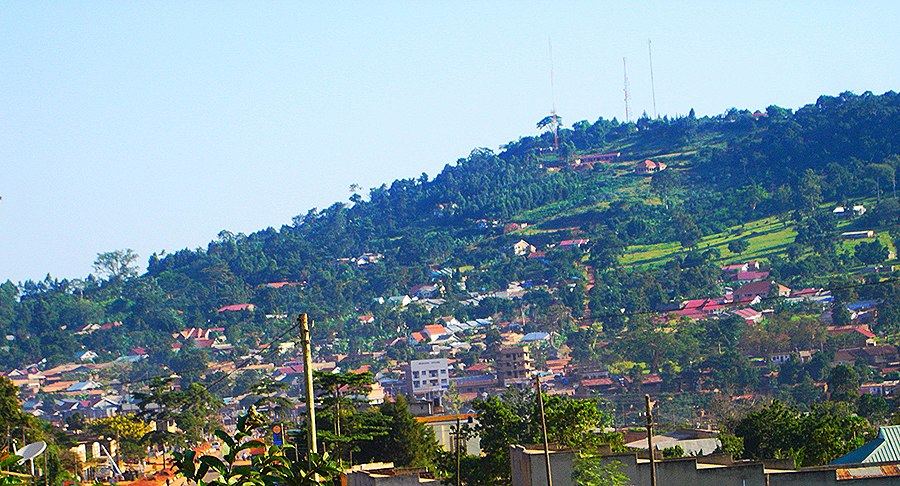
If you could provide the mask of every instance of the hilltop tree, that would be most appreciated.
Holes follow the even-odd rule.
[[[117,250],[98,254],[93,266],[98,273],[111,281],[120,281],[129,279],[137,275],[138,271],[134,263],[138,258],[138,254],[131,249]]]

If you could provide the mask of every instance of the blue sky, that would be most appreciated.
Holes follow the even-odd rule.
[[[520,136],[536,134],[535,123],[549,113],[553,99],[566,127],[581,119],[623,118],[622,57],[627,57],[633,114],[653,113],[647,46],[652,38],[657,107],[659,114],[719,114],[731,107],[755,109],[775,104],[796,109],[825,93],[897,90],[900,65],[899,2],[316,2],[6,2],[0,16],[0,281],[85,276],[98,252],[130,247],[140,254],[142,268],[151,253],[204,246],[222,230],[245,233],[289,223],[292,216],[348,198],[351,183],[367,188],[427,172],[431,177],[475,147],[495,148]],[[548,39],[552,39],[555,87],[551,97]]]

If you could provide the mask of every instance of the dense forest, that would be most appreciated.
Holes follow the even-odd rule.
[[[190,367],[189,353],[171,354],[172,333],[191,327],[222,327],[238,357],[290,327],[290,316],[306,311],[317,321],[314,338],[332,337],[329,350],[353,353],[383,349],[385,340],[405,335],[440,316],[454,315],[460,320],[529,313],[528,328],[561,331],[575,355],[589,361],[605,354],[642,353],[654,369],[700,359],[712,332],[726,335],[735,329],[686,328],[677,350],[664,357],[651,355],[657,344],[628,339],[600,350],[596,335],[652,325],[643,313],[675,301],[720,292],[720,265],[741,260],[744,244],[736,243],[725,252],[706,243],[711,235],[726,234],[741,242],[743,225],[770,219],[797,234],[763,256],[780,282],[799,287],[820,285],[848,289],[835,295],[839,302],[868,297],[884,301],[876,332],[888,337],[900,330],[900,284],[889,278],[854,288],[854,270],[886,260],[892,239],[849,248],[839,242],[840,231],[876,228],[896,238],[900,211],[896,191],[896,172],[900,167],[900,95],[893,93],[825,96],[795,112],[772,105],[763,111],[732,109],[718,116],[644,117],[628,124],[613,120],[579,121],[558,131],[558,150],[551,132],[510,142],[497,153],[479,147],[432,178],[426,174],[381,185],[324,209],[310,209],[279,229],[269,228],[247,235],[223,231],[206,248],[151,255],[145,272],[136,270],[137,256],[125,249],[98,254],[95,274],[75,280],[53,278],[0,285],[1,367],[14,368],[44,360],[49,364],[72,361],[79,352],[90,349],[104,358],[122,357],[138,346],[158,351],[148,366]],[[420,305],[402,309],[381,302],[392,296],[407,294],[412,286],[438,283],[443,304],[429,311]],[[627,259],[635,247],[673,243],[678,250],[654,262],[632,265]],[[865,201],[870,211],[849,223],[837,219],[830,209],[836,205],[851,206]],[[643,159],[664,160],[670,167],[651,176],[635,176],[630,168]],[[490,293],[506,289],[511,282],[525,283],[531,289],[520,301],[490,297]],[[537,258],[516,257],[509,247],[521,239],[547,253]],[[617,161],[586,167],[577,163],[586,154],[621,152]],[[414,351],[402,343],[389,350],[392,357],[408,358]],[[254,304],[254,311],[217,312],[232,304]],[[583,247],[563,247],[559,241],[576,238],[590,241]],[[88,325],[114,323],[88,333],[75,332]],[[487,296],[477,305],[463,305],[475,293]],[[356,316],[372,311],[375,323],[363,323]],[[725,354],[709,357],[740,368]],[[671,338],[651,332],[639,339]]]

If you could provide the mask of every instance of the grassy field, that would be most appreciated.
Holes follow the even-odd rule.
[[[743,227],[736,226],[720,233],[704,237],[697,246],[698,251],[705,251],[711,248],[717,248],[721,253],[723,262],[755,260],[762,260],[774,255],[782,254],[794,240],[797,234],[792,225],[786,225],[773,217],[746,223]],[[636,245],[626,248],[625,254],[620,258],[620,264],[628,266],[652,266],[664,263],[685,250],[679,243],[675,242],[650,245]],[[749,248],[740,255],[730,252],[727,247],[730,241],[744,239],[749,243]]]

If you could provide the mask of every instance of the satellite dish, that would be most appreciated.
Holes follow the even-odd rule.
[[[17,463],[22,464],[27,460],[32,460],[39,455],[45,451],[47,444],[41,440],[37,442],[31,443],[18,450],[16,454],[23,458]]]

